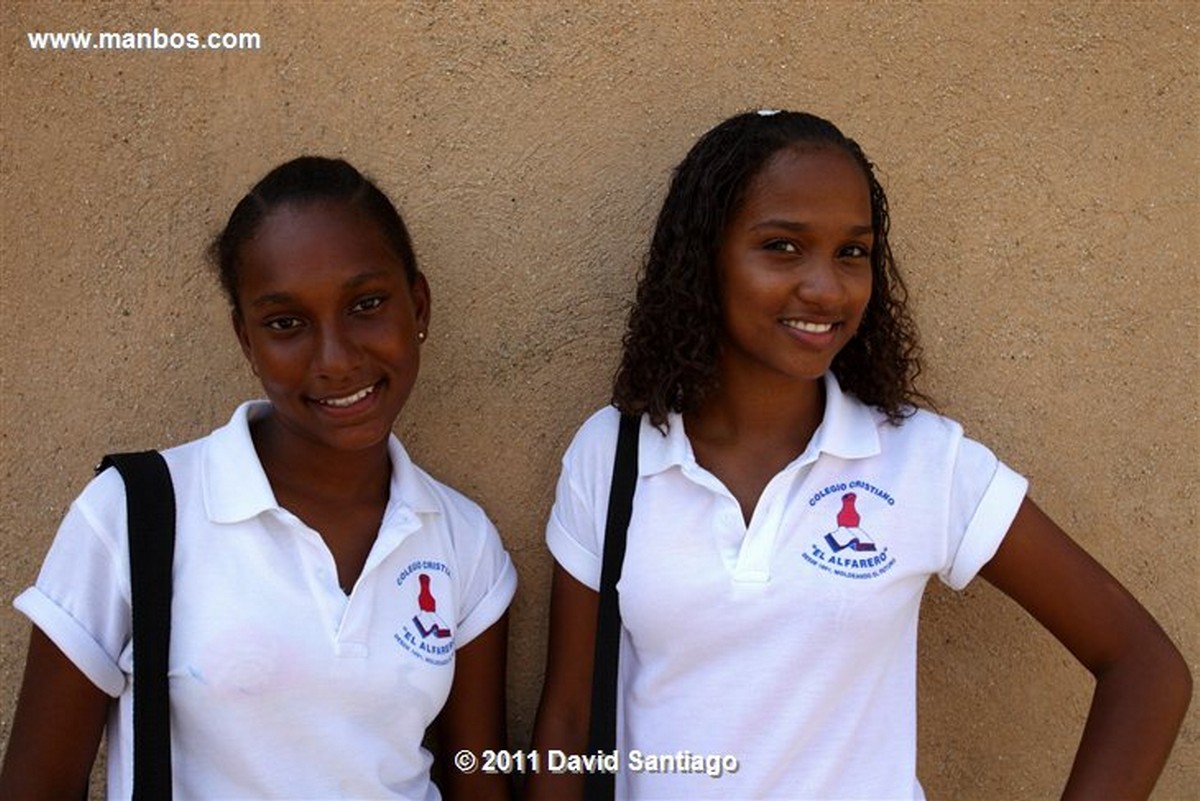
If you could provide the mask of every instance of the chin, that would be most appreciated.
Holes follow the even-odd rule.
[[[382,421],[374,425],[365,425],[359,430],[349,430],[342,432],[340,436],[334,435],[333,439],[341,443],[344,450],[361,450],[371,448],[387,442],[392,432],[392,422],[384,423]]]

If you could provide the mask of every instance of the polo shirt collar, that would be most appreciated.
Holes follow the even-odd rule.
[[[414,512],[422,514],[439,512],[441,508],[431,487],[431,479],[413,463],[399,439],[394,434],[389,437],[388,447],[392,470],[389,499],[389,513],[394,506],[403,505]]]
[[[876,455],[881,451],[876,421],[871,409],[851,395],[843,392],[831,371],[824,375],[826,398],[824,416],[805,451],[796,461],[800,463],[812,461],[821,453],[846,459],[864,458]],[[639,453],[639,475],[645,476],[664,471],[675,466],[683,466],[695,463],[695,457],[684,428],[682,416],[672,412],[668,418],[668,430],[665,436],[651,425],[648,418],[643,418],[642,426],[646,431]]]
[[[209,519],[215,523],[235,523],[250,519],[263,512],[280,508],[254,448],[249,428],[250,421],[270,408],[268,401],[248,401],[238,407],[229,422],[206,438],[202,459],[202,480],[205,509]],[[439,508],[426,476],[416,467],[397,438],[392,434],[387,445],[392,468],[386,518],[398,507],[406,507],[417,513],[437,512]]]
[[[278,504],[257,455],[249,431],[249,420],[265,411],[268,406],[266,401],[250,401],[239,405],[228,423],[207,437],[204,446],[201,477],[205,507],[208,518],[214,523],[233,523],[249,519],[266,510],[277,508]]]
[[[813,442],[822,452],[845,459],[865,458],[878,455],[881,449],[876,417],[872,409],[852,395],[844,393],[832,372],[827,372],[824,377],[826,393],[826,405],[823,420],[813,438]]]

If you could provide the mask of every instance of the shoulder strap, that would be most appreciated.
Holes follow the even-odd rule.
[[[172,572],[175,532],[175,503],[172,481],[166,462],[157,451],[105,455],[97,471],[115,465],[125,482],[131,583],[133,659],[133,800],[138,801],[170,799],[172,791],[168,680],[168,659],[171,617]]]
[[[617,687],[621,622],[616,585],[620,577],[626,546],[626,535],[631,516],[637,477],[640,417],[623,414],[621,418],[607,513],[593,667],[591,708],[588,744],[589,753],[613,751],[616,747]],[[616,777],[612,774],[596,771],[585,774],[585,800],[595,801],[614,798]]]

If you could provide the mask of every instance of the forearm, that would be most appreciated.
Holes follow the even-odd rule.
[[[0,801],[26,801],[83,797],[106,719],[111,699],[90,682],[36,626],[32,631],[24,678],[0,777]]]
[[[1091,706],[1077,754],[1063,795],[1063,799],[1148,799],[1167,759],[1191,698],[1192,680],[1186,664],[1176,649],[1165,638],[1150,645],[1134,658],[1099,672]]]
[[[552,711],[544,708],[539,710],[535,726],[532,747],[540,754],[540,772],[528,776],[525,797],[528,801],[566,801],[583,798],[583,778],[581,774],[565,773],[550,774],[547,769],[549,750],[556,750],[568,754],[583,754],[587,749],[587,725],[586,712],[573,714],[565,710]]]
[[[506,801],[512,796],[509,775],[481,771],[481,764],[485,750],[497,751],[507,748],[507,734],[505,694],[508,618],[506,613],[483,633],[456,653],[455,675],[450,694],[437,722],[442,794],[448,799]],[[455,756],[463,751],[471,757],[461,762]]]
[[[572,801],[583,797],[583,777],[578,774],[550,774],[547,769],[549,751],[553,749],[568,754],[582,754],[586,751],[591,710],[591,683],[597,614],[598,594],[576,580],[560,566],[556,564],[551,593],[550,637],[544,686],[534,727],[533,746],[540,754],[542,764],[540,773],[530,776],[525,797],[531,801]]]
[[[442,793],[446,801],[506,801],[512,797],[510,778],[504,773],[484,773],[477,770],[471,773],[464,773],[455,765],[453,753],[444,756],[448,761],[442,770]]]
[[[1144,799],[1149,796],[1169,754],[1190,699],[1191,678],[1183,658],[1155,620],[1118,581],[1067,536],[1031,500],[1025,499],[997,552],[980,574],[1016,601],[1053,634],[1097,680],[1093,702],[1063,797],[1067,799]]]

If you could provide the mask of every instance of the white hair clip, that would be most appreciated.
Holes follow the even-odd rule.
[[[781,113],[781,109],[764,108],[756,111],[756,114],[760,116],[773,116]]]

